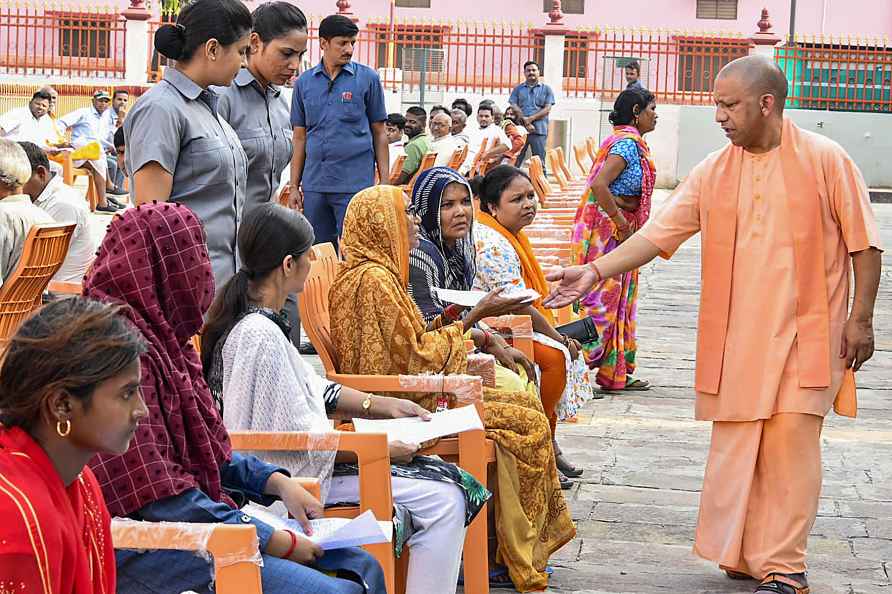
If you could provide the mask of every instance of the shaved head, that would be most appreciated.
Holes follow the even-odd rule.
[[[774,95],[778,112],[782,112],[788,93],[788,83],[785,75],[775,62],[764,56],[756,55],[751,55],[734,60],[722,68],[717,77],[717,81],[726,77],[736,77],[757,98],[767,94]]]

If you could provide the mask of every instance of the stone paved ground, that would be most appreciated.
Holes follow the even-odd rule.
[[[669,262],[655,261],[642,272],[639,322],[640,376],[656,384],[653,391],[613,397],[589,403],[576,424],[561,424],[558,435],[565,453],[587,472],[568,494],[572,513],[578,525],[578,537],[554,557],[555,572],[550,592],[605,593],[649,593],[684,592],[736,594],[753,591],[754,583],[728,581],[715,567],[691,554],[701,482],[709,438],[709,424],[693,420],[693,368],[698,287],[699,243],[695,237]],[[829,416],[823,435],[824,486],[819,514],[809,542],[811,590],[816,594],[862,594],[892,591],[892,409],[892,260],[886,259],[876,313],[877,353],[859,374],[860,417],[856,420]],[[879,204],[875,206],[886,247],[892,245],[892,204]]]

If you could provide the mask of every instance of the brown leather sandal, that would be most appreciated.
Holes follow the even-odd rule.
[[[778,594],[810,594],[810,588],[807,584],[803,584],[783,574],[771,574],[764,579],[754,592],[756,594],[760,592]]]

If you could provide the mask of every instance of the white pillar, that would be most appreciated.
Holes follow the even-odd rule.
[[[126,55],[125,66],[125,80],[128,84],[143,85],[147,83],[147,68],[149,56],[149,25],[148,20],[151,15],[147,12],[126,11],[124,15],[126,19],[125,30]]]
[[[546,30],[544,37],[544,71],[542,74],[544,81],[551,88],[554,93],[556,101],[563,97],[563,73],[565,42],[565,36],[564,31],[553,33]]]

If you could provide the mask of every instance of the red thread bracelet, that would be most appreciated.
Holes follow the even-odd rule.
[[[290,536],[291,540],[291,544],[289,548],[283,557],[285,559],[289,559],[296,548],[297,544],[297,536],[293,531],[289,529],[283,530]]]

